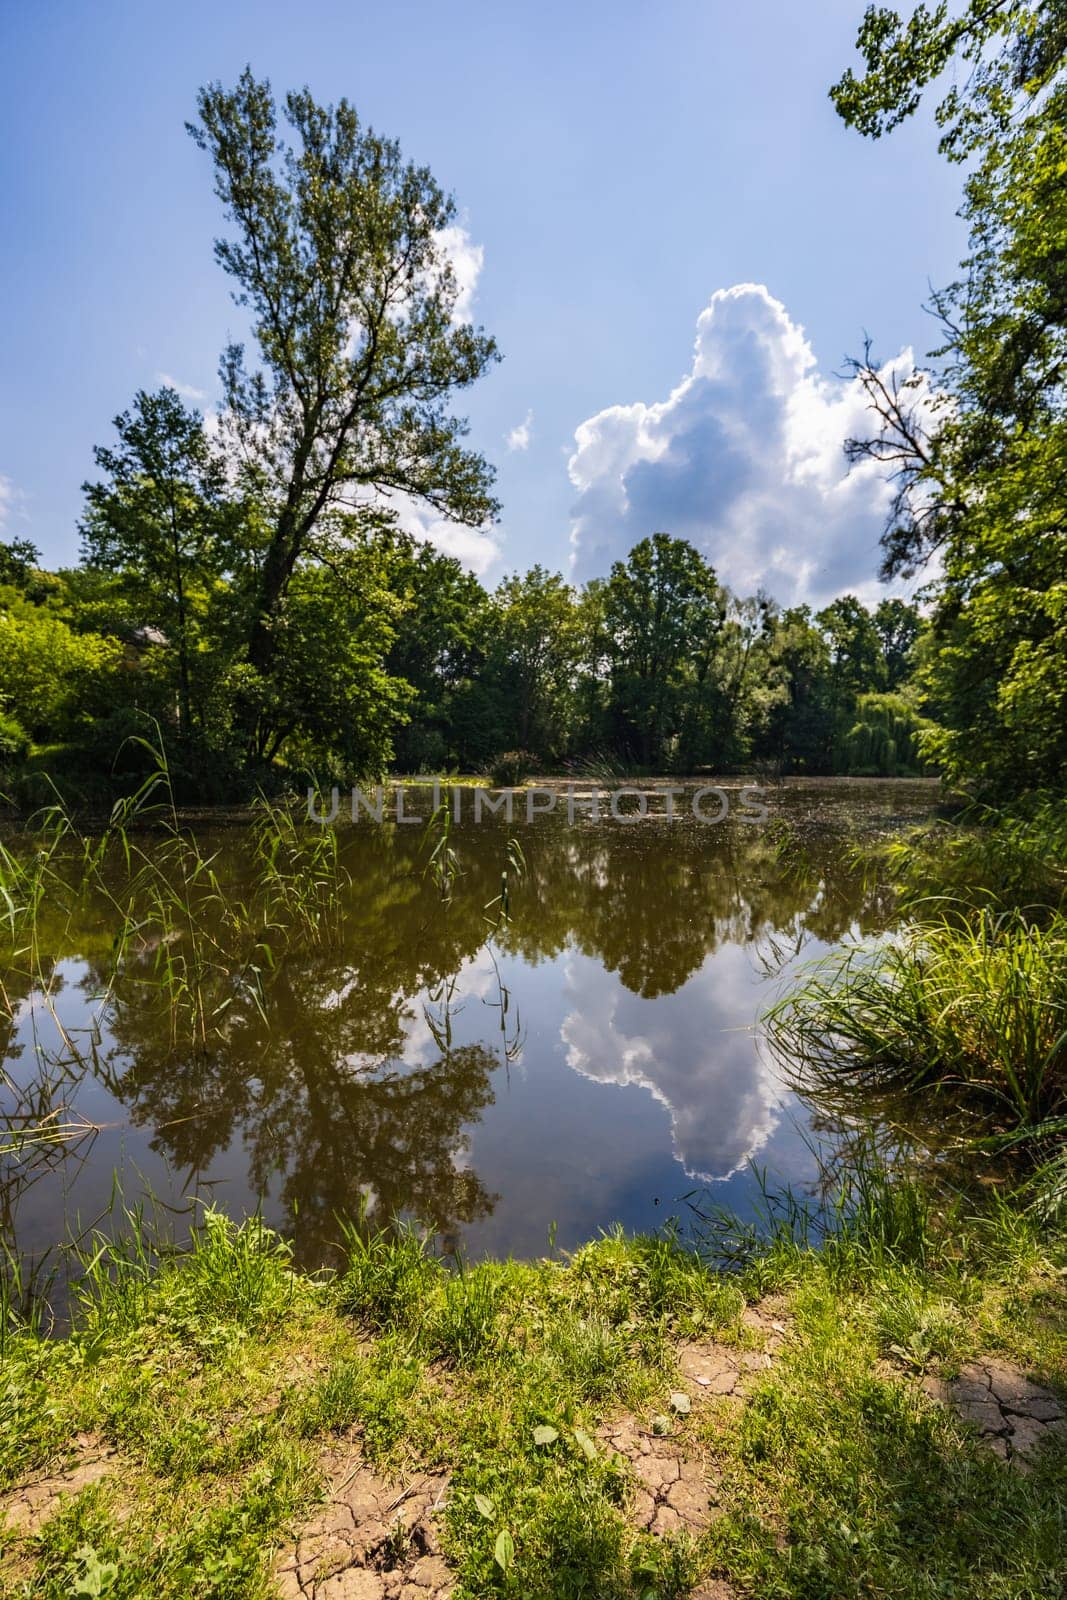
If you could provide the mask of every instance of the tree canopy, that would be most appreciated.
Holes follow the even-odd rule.
[[[941,339],[927,370],[897,382],[867,357],[855,366],[871,402],[875,426],[867,438],[850,441],[850,455],[882,460],[898,488],[884,542],[886,575],[917,570],[934,555],[932,630],[918,685],[936,721],[924,745],[952,779],[981,793],[1004,794],[1062,784],[1067,774],[1067,506],[1062,464],[1067,452],[1067,80],[1067,7],[1059,0],[1038,4],[972,2],[959,13],[919,5],[906,20],[882,7],[869,8],[858,36],[867,72],[845,74],[831,93],[844,119],[864,133],[880,137],[915,110],[926,87],[955,59],[967,70],[937,105],[947,155],[968,161],[961,212],[969,227],[969,249],[959,277],[932,297]]]
[[[215,257],[234,283],[234,299],[250,314],[257,358],[235,341],[224,350],[220,371],[225,396],[218,427],[232,470],[263,508],[264,540],[255,571],[245,650],[249,666],[262,677],[273,665],[286,596],[302,558],[312,556],[332,513],[390,495],[415,498],[454,520],[479,525],[496,514],[490,466],[464,444],[467,423],[450,409],[454,395],[480,377],[497,355],[494,340],[456,315],[459,288],[446,243],[457,209],[427,169],[404,161],[398,144],[364,126],[349,101],[321,107],[307,89],[287,94],[282,112],[293,139],[280,137],[278,111],[270,86],[246,69],[232,91],[215,82],[201,91],[191,137],[213,160],[216,193],[235,232],[216,241]],[[258,728],[255,743],[261,753],[277,730]]]

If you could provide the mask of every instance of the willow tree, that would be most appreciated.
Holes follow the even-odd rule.
[[[285,138],[271,87],[246,68],[232,91],[215,82],[199,92],[199,122],[188,131],[214,162],[216,189],[234,233],[215,242],[215,257],[234,281],[234,298],[250,315],[256,355],[234,342],[224,350],[220,371],[224,393],[220,427],[233,463],[265,503],[269,519],[265,546],[257,558],[246,655],[259,674],[269,673],[277,649],[277,622],[298,564],[326,537],[331,512],[387,495],[409,496],[460,522],[479,525],[496,515],[491,469],[482,456],[464,446],[467,424],[451,410],[454,394],[474,382],[497,356],[493,340],[457,315],[460,287],[447,250],[457,210],[426,168],[403,161],[398,144],[364,126],[350,103],[321,107],[305,88],[284,98]]]
[[[920,736],[929,729],[929,723],[917,714],[908,697],[897,693],[872,692],[859,695],[856,706],[855,721],[842,740],[836,757],[839,770],[855,775],[902,776],[917,775],[923,771],[923,763],[920,751]]]

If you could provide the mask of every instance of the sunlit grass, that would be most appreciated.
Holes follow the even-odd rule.
[[[325,1485],[319,1453],[341,1443],[384,1475],[450,1472],[441,1538],[464,1595],[670,1600],[717,1574],[743,1596],[893,1595],[895,1600],[1006,1600],[1052,1592],[1067,1557],[1059,1484],[1067,1459],[1060,1445],[1023,1478],[986,1453],[919,1392],[915,1377],[993,1352],[1067,1384],[1063,1238],[1000,1210],[941,1218],[928,1207],[895,1249],[900,1217],[878,1218],[889,1191],[872,1170],[863,1206],[842,1207],[837,1249],[814,1250],[784,1224],[749,1261],[725,1276],[670,1239],[604,1238],[563,1259],[485,1263],[459,1273],[435,1256],[413,1229],[348,1229],[348,1265],[332,1279],[294,1273],[286,1247],[256,1221],[240,1228],[211,1213],[187,1251],[164,1252],[135,1217],[125,1246],[91,1248],[70,1337],[48,1341],[26,1322],[12,1329],[0,1372],[0,1459],[6,1484],[55,1468],[78,1435],[93,1434],[120,1452],[112,1476],[72,1497],[35,1538],[0,1557],[3,1592],[65,1599],[105,1573],[100,1592],[117,1597],[267,1597],[272,1554],[314,1510]],[[638,1534],[628,1520],[628,1471],[597,1441],[597,1424],[622,1409],[646,1417],[666,1408],[679,1340],[701,1337],[744,1346],[752,1337],[740,1320],[747,1300],[773,1288],[790,1334],[773,1367],[755,1376],[744,1409],[706,1405],[692,1423],[717,1487],[719,1517],[699,1540]],[[497,1557],[505,1533],[511,1553],[506,1571]]]

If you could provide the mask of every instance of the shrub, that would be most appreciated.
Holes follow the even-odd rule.
[[[490,775],[492,782],[499,787],[512,787],[521,784],[537,764],[537,758],[530,752],[523,750],[514,750],[504,752],[496,756],[491,764]]]
[[[64,737],[82,714],[95,711],[107,682],[116,672],[122,651],[115,641],[93,634],[75,634],[61,619],[28,606],[0,615],[0,695],[8,710],[35,737]]]
[[[15,717],[0,710],[0,766],[10,766],[22,763],[29,754],[31,743],[28,735]]]

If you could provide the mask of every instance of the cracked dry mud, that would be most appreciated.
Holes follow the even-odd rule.
[[[714,1464],[687,1427],[685,1414],[671,1418],[670,1432],[660,1433],[628,1414],[617,1418],[598,1429],[600,1439],[627,1462],[636,1482],[629,1514],[637,1526],[657,1536],[682,1532],[696,1537],[723,1513],[718,1501]],[[762,1337],[762,1349],[741,1349],[699,1340],[683,1344],[677,1352],[679,1370],[691,1407],[717,1402],[741,1405],[752,1376],[768,1369],[784,1341],[786,1327],[774,1303],[745,1309],[742,1324]],[[724,1579],[707,1579],[690,1600],[733,1600],[737,1592]]]
[[[388,1481],[367,1470],[353,1444],[340,1444],[324,1454],[321,1464],[330,1488],[324,1505],[274,1561],[274,1578],[280,1600],[450,1600],[456,1576],[441,1554],[436,1522],[448,1487],[448,1474],[415,1473],[403,1482]],[[684,1531],[697,1535],[719,1515],[712,1464],[686,1427],[686,1417],[674,1415],[672,1431],[662,1436],[628,1415],[601,1426],[598,1436],[629,1463],[637,1484],[630,1515],[637,1526],[658,1535]],[[767,1304],[747,1309],[741,1321],[760,1336],[763,1349],[741,1349],[694,1341],[677,1350],[681,1380],[693,1406],[715,1401],[740,1403],[750,1376],[769,1367],[786,1328]],[[111,1475],[122,1474],[121,1454],[90,1434],[74,1439],[71,1459],[63,1470],[31,1480],[0,1501],[7,1530],[19,1542],[36,1533],[58,1510],[62,1500]],[[725,1580],[712,1577],[695,1592],[691,1600],[734,1600],[735,1592]]]
[[[963,1367],[957,1377],[951,1381],[929,1376],[922,1381],[923,1390],[934,1400],[949,1407],[976,1429],[985,1443],[1002,1458],[1025,1470],[1044,1439],[1052,1432],[1067,1428],[1067,1409],[1053,1392],[1035,1383],[1019,1367],[992,1357]]]
[[[700,1534],[719,1514],[709,1460],[685,1428],[683,1419],[675,1415],[670,1433],[661,1433],[628,1414],[602,1425],[597,1434],[609,1448],[626,1461],[638,1483],[629,1514],[639,1527],[659,1535],[680,1531]],[[741,1400],[746,1373],[764,1367],[766,1358],[762,1352],[734,1350],[720,1345],[695,1342],[682,1346],[678,1353],[679,1370],[692,1403],[729,1398]]]
[[[355,1457],[338,1452],[324,1463],[331,1483],[330,1495],[317,1517],[302,1528],[294,1546],[283,1552],[275,1562],[275,1577],[281,1600],[446,1600],[452,1593],[454,1574],[441,1556],[434,1519],[444,1499],[448,1481],[445,1475],[415,1474],[405,1483],[389,1482],[368,1471]]]
[[[692,1444],[679,1435],[658,1436],[631,1417],[624,1417],[600,1429],[599,1436],[609,1447],[628,1462],[639,1483],[631,1508],[632,1520],[641,1528],[659,1535],[681,1531],[697,1534],[703,1531],[717,1514],[714,1485],[709,1481],[705,1462],[694,1454]]]
[[[435,1522],[447,1489],[447,1475],[414,1476],[407,1484],[386,1481],[367,1470],[355,1455],[340,1448],[322,1463],[332,1486],[322,1511],[301,1529],[294,1545],[277,1557],[274,1570],[281,1600],[448,1600],[456,1577],[441,1556]],[[659,1535],[682,1531],[698,1534],[719,1514],[709,1460],[684,1427],[662,1437],[628,1415],[600,1427],[598,1437],[630,1464],[638,1487],[629,1514],[638,1527]],[[743,1320],[763,1337],[764,1350],[740,1350],[698,1342],[683,1345],[678,1353],[680,1377],[693,1404],[742,1397],[746,1378],[770,1365],[772,1351],[780,1347],[784,1324],[752,1307]],[[721,1579],[709,1579],[692,1600],[733,1600],[735,1591]]]
[[[93,1435],[79,1435],[72,1442],[73,1457],[62,1470],[30,1480],[0,1499],[0,1515],[8,1533],[18,1539],[29,1538],[56,1514],[63,1499],[71,1497],[117,1471],[121,1464],[117,1451]]]

